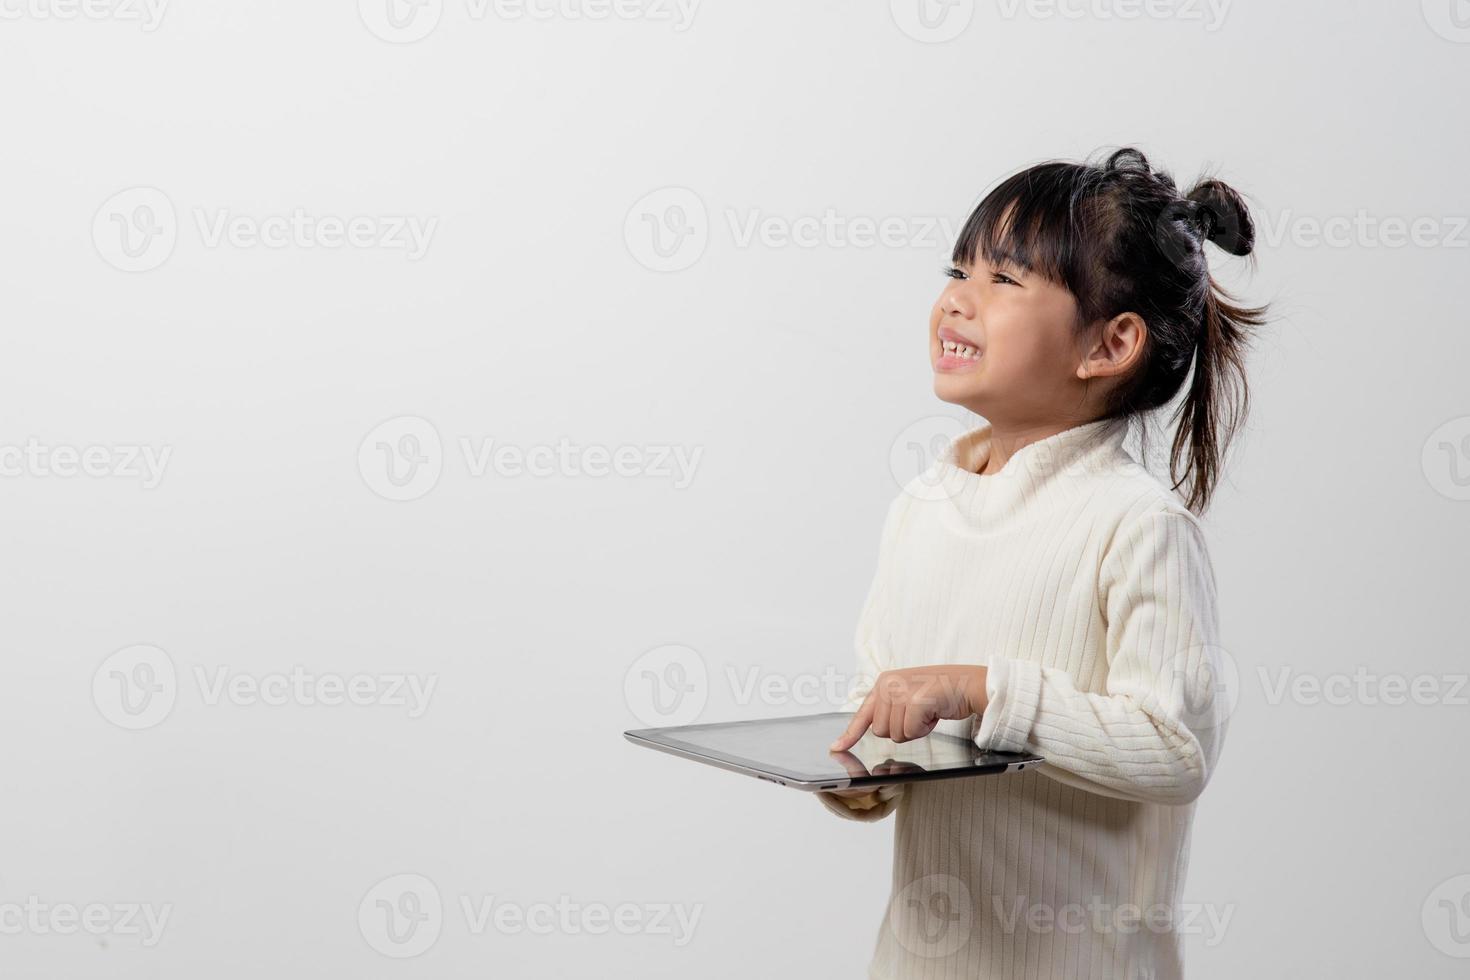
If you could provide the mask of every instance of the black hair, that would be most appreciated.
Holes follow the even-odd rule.
[[[1175,431],[1169,465],[1175,491],[1189,478],[1186,505],[1202,514],[1219,479],[1224,451],[1250,408],[1244,361],[1252,329],[1266,322],[1266,307],[1242,306],[1212,278],[1204,250],[1206,241],[1235,256],[1251,255],[1255,228],[1242,196],[1217,178],[1202,178],[1183,196],[1169,173],[1153,170],[1142,151],[1125,146],[1099,164],[1052,161],[1033,166],[1003,181],[982,200],[962,229],[952,255],[956,264],[973,262],[978,254],[993,264],[1006,260],[1066,287],[1078,301],[1078,336],[1095,324],[1129,311],[1140,315],[1148,329],[1140,365],[1111,390],[1102,417],[1132,418],[1169,404],[1183,387],[1193,365],[1188,392],[1173,419],[1185,418]]]

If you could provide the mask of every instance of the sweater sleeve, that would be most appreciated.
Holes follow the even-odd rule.
[[[878,642],[881,611],[886,601],[887,580],[892,549],[904,517],[909,494],[906,490],[890,503],[882,529],[876,570],[858,621],[855,638],[857,675],[850,686],[842,710],[857,711],[879,674],[888,668],[888,659],[883,653],[884,645]],[[827,809],[844,818],[862,821],[879,821],[895,809],[903,795],[905,784],[889,784],[878,787],[877,791],[868,797],[849,799],[830,792],[817,792],[817,797]]]
[[[1202,792],[1216,761],[1225,729],[1228,695],[1222,683],[1226,657],[1218,642],[1214,571],[1198,523],[1185,514],[1158,511],[1147,514],[1120,529],[1099,570],[1099,596],[1106,627],[1106,693],[1080,691],[1069,672],[1022,659],[992,662],[987,675],[988,704],[975,737],[982,748],[1004,751],[1030,750],[1046,757],[1040,771],[1064,783],[1112,797],[1174,805],[1190,803]]]

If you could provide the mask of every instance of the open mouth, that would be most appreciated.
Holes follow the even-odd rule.
[[[970,367],[983,356],[981,350],[962,335],[948,326],[939,326],[936,337],[941,349],[936,367],[950,370]]]
[[[979,359],[981,355],[978,349],[954,341],[946,340],[941,341],[943,356],[950,357],[965,361],[971,361]]]

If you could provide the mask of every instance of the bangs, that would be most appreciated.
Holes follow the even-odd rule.
[[[1090,168],[1061,162],[1039,165],[1007,179],[988,194],[970,216],[956,241],[952,256],[954,264],[969,264],[980,258],[991,264],[1008,263],[1062,285],[1079,298],[1089,295],[1082,271],[1087,265],[1079,254],[1080,243],[1090,239],[1084,226],[1086,215],[1077,202],[1086,200]]]

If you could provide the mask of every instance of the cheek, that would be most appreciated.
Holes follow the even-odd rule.
[[[1076,353],[1073,333],[1076,317],[1076,305],[1068,293],[1059,289],[1043,295],[1032,295],[1025,304],[1019,303],[1007,312],[1001,332],[1005,357],[1036,370],[1048,370],[1067,365]]]
[[[1026,309],[1014,309],[990,331],[988,355],[993,355],[993,368],[1005,374],[1038,379],[1068,371],[1072,357],[1072,320],[1070,310],[1040,309],[1032,306]],[[1050,306],[1054,304],[1036,304],[1040,306]]]
[[[994,371],[1006,376],[1033,379],[1044,373],[1051,360],[1049,346],[1040,342],[1036,331],[1018,330],[993,341],[987,355],[991,357]]]

